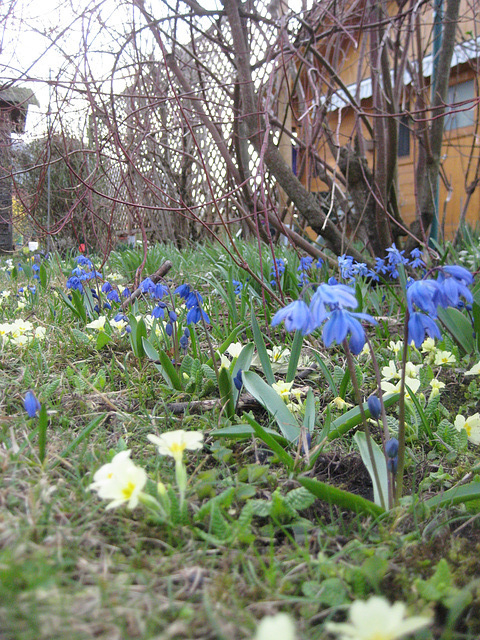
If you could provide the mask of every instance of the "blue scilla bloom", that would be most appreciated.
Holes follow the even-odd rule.
[[[154,285],[153,289],[150,289],[150,296],[153,298],[160,300],[164,297],[163,296],[167,294],[169,290],[167,286],[160,283],[159,283],[155,285]]]
[[[111,291],[112,289],[112,285],[107,281],[106,280],[102,286],[101,290],[103,293],[107,293]]]
[[[158,319],[161,318],[163,319],[165,315],[165,304],[163,303],[158,303],[151,312],[151,316]]]
[[[408,260],[404,255],[404,250],[400,251],[396,246],[394,242],[390,247],[386,249],[388,265],[407,264]]]
[[[355,308],[358,306],[358,302],[355,296],[355,292],[353,288],[343,284],[337,284],[336,281],[332,284],[328,283],[328,284],[323,283],[318,286],[312,298],[312,302],[315,297],[321,298],[324,304],[335,306],[342,308]]]
[[[433,338],[441,339],[441,333],[439,328],[435,322],[431,317],[420,312],[415,312],[410,315],[408,323],[408,342],[410,343],[412,340],[417,348],[421,346],[425,339],[426,335]]]
[[[210,320],[208,316],[199,305],[191,307],[187,314],[186,321],[187,325],[192,323],[195,324],[199,322],[199,320],[203,317],[204,321],[209,324]]]
[[[32,266],[32,270],[35,272],[38,272],[40,270],[40,266],[36,263],[35,262]]]
[[[473,276],[465,268],[455,266],[445,267],[439,272],[438,281],[441,285],[444,296],[444,306],[449,306],[458,307],[462,296],[469,304],[473,303],[473,297],[468,287],[473,281]]]
[[[437,317],[437,307],[442,304],[443,297],[443,292],[438,280],[426,279],[423,280],[414,281],[408,286],[407,293],[407,302],[410,313],[414,312],[414,306],[433,317]]]
[[[275,326],[284,321],[286,330],[290,332],[298,330],[302,332],[303,335],[310,333],[314,328],[312,316],[309,308],[303,300],[296,300],[277,312],[272,319],[271,325]]]
[[[114,321],[117,322],[123,321],[128,322],[128,319],[121,311],[114,316]]]
[[[375,272],[382,275],[386,274],[388,271],[387,267],[385,264],[385,260],[381,258],[377,257],[375,259]]]
[[[97,300],[99,299],[98,295],[95,289],[91,288],[90,290],[93,298],[95,298]]]
[[[93,265],[90,259],[83,255],[80,255],[75,258],[75,261],[78,265],[83,266],[88,268],[92,268],[94,266]]]
[[[276,283],[277,273],[279,278],[284,274],[285,270],[285,261],[281,258],[275,259],[270,272],[270,276],[272,279],[271,283],[273,287]]]
[[[311,267],[313,262],[313,258],[310,256],[305,256],[300,259],[300,262],[297,271],[308,271]]]
[[[387,470],[394,475],[397,473],[398,461],[398,456],[395,456],[395,457],[387,459]]]
[[[316,266],[316,269],[320,269],[323,266],[324,262],[321,258],[318,258],[318,259],[315,266]]]
[[[103,305],[103,309],[107,310],[111,310],[112,309],[111,305],[107,302],[104,302]]]
[[[379,418],[381,414],[381,403],[379,398],[375,395],[371,395],[367,401],[368,408],[370,412],[371,417],[375,419]]]
[[[36,294],[36,286],[32,285],[34,286],[29,286],[28,288],[31,294],[34,295]]]
[[[126,298],[131,296],[131,292],[129,288],[125,287],[122,292],[122,296]]]
[[[422,254],[421,250],[417,247],[415,247],[410,253],[411,260],[410,262],[410,266],[414,269],[420,268],[424,268],[426,266],[424,261],[422,259]]]
[[[24,407],[26,411],[30,418],[34,418],[41,408],[41,405],[34,393],[34,392],[30,390],[26,394],[24,400]]]
[[[243,288],[243,283],[234,279],[232,279],[232,283],[234,287],[234,294],[239,296]]]
[[[347,279],[353,278],[355,274],[353,270],[353,257],[343,254],[337,258],[339,269],[340,267],[341,278],[349,280]]]
[[[77,276],[72,276],[67,280],[66,285],[67,289],[72,289],[77,290],[82,292],[83,290],[83,286],[80,280]]]
[[[194,290],[193,289],[188,295],[185,300],[185,304],[187,308],[188,309],[193,308],[191,307],[197,306],[203,303],[203,299],[201,295],[198,291]]]
[[[120,299],[119,295],[117,291],[112,289],[112,290],[108,292],[107,297],[108,300],[118,303],[120,303]]]
[[[301,271],[300,275],[298,279],[298,286],[302,288],[306,286],[309,282],[309,279],[306,271]]]
[[[168,322],[165,326],[165,330],[168,336],[171,337],[173,333],[173,327],[172,323]]]
[[[72,275],[79,277],[83,276],[85,272],[81,267],[77,267],[72,270]]]
[[[346,338],[350,334],[349,346],[352,353],[356,355],[362,350],[366,340],[364,329],[359,320],[360,319],[367,321],[375,325],[377,324],[376,320],[368,314],[362,313],[354,313],[338,308],[333,311],[324,326],[322,335],[325,346],[329,347],[334,342],[341,344]]]
[[[143,294],[144,293],[149,292],[155,288],[155,285],[151,278],[147,277],[139,284],[139,287]]]
[[[169,311],[169,318],[172,323],[177,321],[177,316],[176,312],[172,310],[173,311]]]
[[[180,346],[184,352],[186,351],[188,347],[189,339],[184,333],[180,338],[179,343]]]
[[[80,280],[90,280],[96,278],[102,278],[102,274],[97,271],[88,271],[90,272],[85,272],[80,276]]]
[[[190,286],[187,284],[181,284],[183,285],[179,285],[174,291],[174,294],[178,294],[181,298],[186,299],[188,296],[190,292]]]

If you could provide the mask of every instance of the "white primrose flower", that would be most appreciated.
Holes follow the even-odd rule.
[[[374,596],[365,601],[356,601],[350,606],[348,623],[327,623],[326,627],[328,631],[338,635],[339,640],[398,640],[419,630],[429,625],[432,621],[430,617],[417,616],[406,618],[406,607],[404,603],[398,601],[391,606],[385,598],[378,596]]]
[[[433,378],[429,383],[432,388],[432,390],[430,394],[430,399],[434,398],[435,396],[439,395],[441,389],[445,388],[445,383],[444,383],[436,378]]]
[[[128,509],[134,509],[138,504],[140,494],[147,481],[147,475],[144,469],[136,466],[130,459],[131,450],[126,450],[115,455],[111,462],[104,465],[96,472],[93,478],[93,482],[89,485],[89,489],[97,492],[98,496],[103,499],[112,501],[105,508],[112,509],[127,503]]]
[[[460,431],[463,429],[467,432],[468,440],[476,445],[480,445],[480,415],[478,412],[467,418],[461,415],[457,415],[455,419],[454,425],[457,430]]]
[[[238,358],[243,348],[243,345],[239,342],[235,342],[237,343],[232,343],[228,346],[226,350],[231,357],[234,358]]]
[[[275,615],[264,617],[259,624],[253,640],[295,640],[296,635],[295,628],[292,618],[287,613],[279,613]]]
[[[437,351],[435,354],[434,365],[445,365],[452,364],[456,362],[456,358],[451,352],[447,351]]]
[[[86,325],[86,328],[94,329],[100,331],[104,331],[105,327],[106,320],[106,316],[100,316],[95,320],[94,320]]]
[[[289,399],[291,395],[291,389],[293,385],[293,382],[289,382],[279,381],[281,382],[276,382],[272,384],[272,388],[285,400]]]
[[[479,362],[472,367],[472,368],[467,371],[466,371],[464,375],[468,376],[475,375],[480,375],[480,360]]]
[[[160,437],[153,434],[148,434],[147,439],[157,446],[159,455],[165,455],[173,457],[177,461],[181,461],[183,457],[183,453],[185,449],[190,450],[194,450],[201,449],[203,445],[203,433],[199,432],[189,432],[182,430],[177,430],[164,433]]]

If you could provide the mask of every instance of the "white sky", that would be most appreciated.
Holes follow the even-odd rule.
[[[54,82],[58,80],[67,84],[77,77],[92,74],[92,69],[86,69],[82,50],[86,30],[89,29],[89,59],[94,66],[93,75],[96,81],[110,80],[114,61],[113,51],[119,48],[118,43],[124,41],[125,32],[134,15],[138,18],[138,10],[133,10],[131,0],[45,0],[16,0],[15,9],[4,34],[0,56],[0,77],[17,82],[19,86],[27,86],[33,90],[40,104],[39,109],[31,105],[27,121],[27,132],[31,135],[38,135],[46,129],[46,115],[50,98],[53,112],[57,109],[46,82],[51,77]],[[220,0],[199,0],[199,4],[210,9],[221,6]],[[155,16],[166,15],[165,4],[154,0]],[[3,16],[12,0],[0,0],[0,21]],[[290,7],[300,10],[302,0],[290,0]],[[75,100],[69,99],[68,107],[76,109]],[[80,4],[84,10],[83,19],[78,18]],[[150,36],[144,32],[143,39],[145,44]],[[108,24],[108,29],[102,28],[101,24]]]

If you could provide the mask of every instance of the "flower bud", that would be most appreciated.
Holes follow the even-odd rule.
[[[391,439],[387,441],[385,445],[385,449],[386,455],[390,458],[394,458],[398,455],[398,451],[399,445],[398,440],[395,438],[391,438]]]
[[[371,395],[367,401],[368,408],[372,417],[375,419],[379,418],[381,414],[381,403],[379,399],[376,395]]]

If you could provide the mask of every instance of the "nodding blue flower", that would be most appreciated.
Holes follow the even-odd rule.
[[[309,308],[303,300],[296,300],[277,312],[272,319],[271,325],[275,326],[284,321],[286,330],[290,332],[298,330],[302,332],[303,335],[310,333],[313,328],[312,316]]]
[[[308,271],[311,267],[313,262],[313,258],[310,256],[306,256],[301,258],[300,257],[300,262],[297,271]]]
[[[322,336],[325,346],[328,347],[334,342],[341,344],[350,333],[349,347],[352,353],[356,356],[362,350],[366,340],[364,328],[357,318],[368,321],[372,324],[376,325],[377,323],[375,319],[369,315],[364,313],[353,313],[340,308],[334,310],[325,324],[323,328]]]
[[[323,266],[324,262],[321,258],[318,258],[318,259],[315,266],[316,266],[316,269],[320,269]]]
[[[199,305],[191,307],[187,314],[186,321],[187,325],[192,323],[197,324],[202,317],[206,323],[210,324],[210,320],[208,316]]]
[[[410,265],[413,269],[422,268],[426,266],[424,261],[422,259],[422,254],[421,250],[417,247],[415,247],[410,253],[410,259],[411,257]]]
[[[169,311],[169,318],[172,323],[177,321],[177,316],[176,312],[172,310],[173,311]]]
[[[107,281],[105,281],[101,289],[102,292],[105,293],[109,293],[112,289],[112,285]]]
[[[75,262],[80,266],[88,267],[89,268],[93,268],[93,265],[90,259],[89,260],[86,256],[80,255],[75,258]]]
[[[285,261],[281,258],[275,259],[270,272],[270,277],[272,278],[271,283],[273,287],[276,284],[277,274],[279,279],[285,273]]]
[[[185,306],[189,309],[195,306],[197,306],[203,303],[203,299],[201,295],[198,291],[194,290],[188,294],[188,295],[185,300]]]
[[[381,258],[377,257],[375,259],[375,269],[376,273],[381,274],[385,274],[389,271],[388,270],[385,264],[385,260]]]
[[[385,450],[387,457],[391,458],[395,458],[398,454],[399,444],[398,440],[395,438],[390,438],[385,444]]]
[[[239,296],[244,286],[242,282],[232,279],[232,283],[234,286],[234,294]]]
[[[32,266],[32,270],[35,272],[38,272],[40,270],[40,266],[38,264],[34,263]]]
[[[386,249],[388,265],[407,264],[408,260],[404,255],[404,250],[400,251],[396,246],[394,242],[390,247]]]
[[[425,339],[426,335],[433,338],[441,339],[441,333],[439,328],[433,319],[429,316],[419,312],[415,312],[410,315],[408,323],[408,342],[410,343],[412,340],[417,348],[421,346]]]
[[[444,295],[444,306],[449,306],[458,307],[460,302],[460,297],[463,297],[469,304],[473,303],[473,297],[467,286],[473,282],[473,277],[465,268],[455,266],[445,267],[440,272],[438,278],[439,285],[441,284]],[[446,272],[446,278],[444,272]]]
[[[190,330],[187,326],[184,330],[184,334],[188,339],[190,336]]]
[[[442,302],[444,296],[442,289],[437,280],[426,279],[412,282],[408,287],[407,292],[407,302],[410,313],[414,312],[414,305],[419,309],[433,317],[437,317],[437,308]]]
[[[149,292],[155,288],[155,285],[151,278],[147,277],[139,284],[139,287],[143,294],[144,293]]]
[[[103,309],[107,310],[111,310],[112,309],[111,305],[107,302],[104,302],[103,305]]]
[[[119,303],[120,303],[120,299],[117,291],[112,289],[107,295],[107,299],[114,302]]]
[[[371,395],[367,401],[368,408],[370,412],[371,417],[375,419],[379,418],[381,414],[381,403],[379,398],[375,395]]]
[[[184,352],[187,350],[188,346],[189,338],[184,334],[180,337],[179,344],[180,346]]]
[[[183,285],[179,285],[174,291],[174,294],[178,294],[181,298],[186,299],[188,296],[190,292],[190,286],[187,284],[181,284]]]
[[[34,418],[41,408],[41,405],[34,393],[34,392],[30,390],[26,394],[24,400],[24,407],[26,411],[30,418]]]
[[[167,294],[169,290],[167,286],[160,283],[157,283],[154,287],[150,289],[150,295],[151,297],[156,299],[161,300],[165,294]]]
[[[163,303],[158,303],[151,312],[151,316],[158,319],[161,318],[163,319],[165,315],[165,304]]]
[[[352,278],[355,275],[352,271],[354,257],[343,254],[337,258],[338,265],[340,269],[340,273],[342,278],[347,280]]]
[[[83,292],[83,286],[79,278],[75,276],[72,276],[67,280],[66,285],[67,289],[71,289],[76,290]]]
[[[242,373],[242,369],[239,369],[236,374],[233,378],[233,382],[237,390],[240,391],[242,388],[243,384]]]
[[[122,296],[126,298],[131,296],[131,292],[129,288],[125,287],[122,292]]]
[[[128,322],[128,319],[121,311],[114,316],[114,321],[117,322],[123,321]]]
[[[173,333],[173,326],[170,321],[165,326],[165,330],[168,336],[171,337]]]
[[[358,302],[355,296],[355,292],[353,288],[343,284],[328,284],[322,283],[317,288],[312,298],[312,302],[316,297],[321,299],[323,303],[331,306],[343,308],[355,308],[358,306]]]

